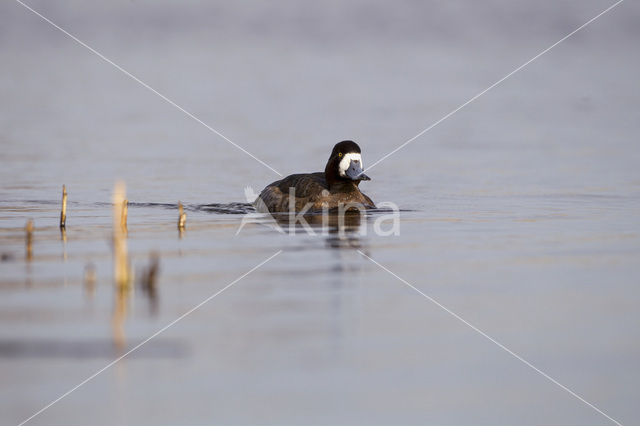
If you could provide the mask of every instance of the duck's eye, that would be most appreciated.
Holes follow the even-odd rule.
[[[342,157],[343,154],[340,152],[338,154],[339,157]]]

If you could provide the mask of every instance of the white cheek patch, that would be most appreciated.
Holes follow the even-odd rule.
[[[349,167],[352,160],[359,161],[362,169],[364,169],[360,153],[349,153],[345,154],[339,164],[339,174],[341,177],[345,177],[345,172]]]

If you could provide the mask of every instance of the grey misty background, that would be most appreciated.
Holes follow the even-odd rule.
[[[391,5],[383,2],[216,2],[34,2],[31,6],[283,173],[321,170],[330,145],[347,137],[363,144],[366,164],[373,162],[611,4],[603,1],[402,2]],[[261,186],[276,175],[138,85],[16,3],[6,1],[0,6],[2,70],[0,115],[2,155],[12,166],[3,169],[3,181],[12,188],[31,180],[52,191],[63,181],[80,189],[87,200],[105,196],[116,176],[146,185],[147,201],[160,201],[177,192],[191,201],[239,201],[243,185]],[[378,167],[374,177],[392,185],[375,185],[375,193],[388,199],[402,183],[410,193],[439,190],[444,174],[448,183],[464,185],[493,177],[506,191],[556,185],[575,191],[581,180],[570,165],[592,167],[591,186],[617,185],[639,176],[629,168],[639,159],[633,135],[637,133],[638,63],[639,6],[629,0],[563,44]],[[520,162],[530,164],[535,157],[545,169],[524,176]],[[420,184],[398,176],[408,168],[421,170]],[[427,197],[410,196],[411,207],[425,207]],[[621,169],[634,174],[618,175]]]
[[[371,256],[486,331],[626,425],[640,417],[637,401],[640,367],[638,264],[640,249],[640,89],[640,5],[628,0],[366,174],[373,178],[361,188],[376,201],[393,201],[404,209],[400,236],[389,239],[370,234],[358,242]],[[186,238],[177,240],[174,209],[131,207],[129,245],[136,264],[147,262],[149,250],[161,252],[160,313],[151,319],[141,298],[135,299],[125,325],[128,343],[143,339],[280,249],[284,253],[161,337],[186,347],[186,359],[136,359],[117,365],[43,414],[35,423],[176,423],[299,424],[313,419],[321,424],[606,424],[606,419],[408,289],[352,250],[336,249],[330,239],[280,236],[256,226],[232,237],[243,216],[189,211]],[[33,7],[284,174],[321,170],[335,141],[354,138],[361,146],[366,167],[612,4],[605,1],[274,2],[29,1]],[[126,179],[129,201],[198,204],[244,201],[244,186],[259,190],[277,176],[11,0],[0,2],[0,245],[17,260],[1,263],[0,341],[100,342],[110,348],[113,299],[108,231],[111,225],[109,202],[115,179]],[[0,411],[16,424],[106,364],[107,360],[35,357],[0,358]],[[68,260],[63,263],[57,220],[61,184],[69,187]],[[96,262],[99,284],[92,306],[81,297],[82,271],[88,261]],[[25,217],[35,218],[37,243],[30,273],[23,261]]]

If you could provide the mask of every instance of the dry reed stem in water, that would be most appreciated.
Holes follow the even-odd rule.
[[[66,187],[67,186],[63,185],[62,199],[62,203],[60,219],[60,228],[64,229],[66,226],[66,221],[67,199],[67,194]]]
[[[179,214],[178,225],[178,229],[182,230],[185,228],[186,222],[186,214],[183,207],[182,203],[180,201],[178,202]]]
[[[127,235],[127,228],[128,206],[128,201],[129,200],[125,199],[122,203],[121,211],[120,224],[121,227],[125,236]]]
[[[33,254],[32,246],[33,240],[33,232],[34,228],[33,221],[32,219],[28,219],[28,220],[25,227],[26,235],[26,257],[28,261],[32,260]]]
[[[125,184],[121,182],[117,182],[114,189],[113,198],[113,239],[114,261],[114,273],[115,283],[118,288],[125,288],[129,286],[130,282],[130,270],[127,251],[126,230],[126,225],[122,227],[123,212],[126,217],[126,214]]]

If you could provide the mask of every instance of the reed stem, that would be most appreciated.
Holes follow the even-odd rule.
[[[67,199],[67,194],[66,185],[63,185],[62,192],[62,203],[60,219],[60,228],[63,229],[66,227],[66,221]]]
[[[34,223],[32,219],[28,219],[28,220],[25,227],[26,235],[26,260],[31,261],[33,257],[33,251],[32,247],[33,243],[33,237]]]
[[[124,182],[117,182],[114,188],[113,199],[113,239],[114,261],[114,276],[116,286],[120,289],[129,287],[131,277],[130,268],[127,251],[126,230],[126,211],[127,201],[125,198],[126,191]]]
[[[178,229],[183,231],[186,225],[186,214],[182,204],[179,200],[178,205],[179,210]]]
[[[128,206],[128,200],[124,199],[122,203],[120,221],[120,225],[123,232],[126,237],[128,231],[127,228]]]

